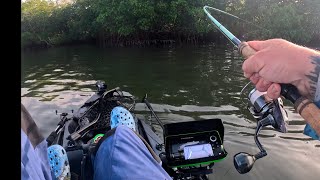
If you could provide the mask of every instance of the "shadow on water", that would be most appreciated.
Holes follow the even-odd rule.
[[[104,80],[109,88],[119,87],[125,91],[130,92],[140,102],[145,93],[148,93],[148,98],[157,114],[163,123],[168,123],[184,121],[196,121],[200,119],[221,118],[225,128],[225,147],[229,154],[225,160],[218,163],[214,166],[214,174],[210,175],[210,179],[271,179],[278,180],[287,179],[298,180],[302,179],[315,180],[320,178],[320,160],[319,141],[311,140],[308,136],[302,135],[305,123],[295,111],[290,103],[285,106],[289,116],[288,127],[288,133],[284,134],[275,131],[271,128],[264,128],[261,132],[261,142],[268,153],[266,157],[257,161],[253,169],[248,174],[240,175],[233,166],[233,155],[239,152],[257,153],[258,151],[253,139],[256,123],[251,116],[240,98],[240,91],[248,81],[244,78],[241,70],[242,60],[235,51],[229,50],[222,47],[172,48],[165,49],[149,48],[140,49],[136,48],[102,49],[90,46],[75,46],[77,47],[58,48],[22,54],[21,91],[21,100],[37,123],[42,133],[46,136],[56,127],[59,118],[54,111],[70,113],[78,108],[94,93],[96,80]],[[153,117],[150,120],[150,113],[144,104],[138,103],[135,109],[137,115],[146,117],[153,126],[158,135],[162,135],[162,130]]]

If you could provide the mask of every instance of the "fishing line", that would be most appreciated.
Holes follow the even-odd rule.
[[[253,26],[263,30],[267,29],[266,28],[259,26],[252,22],[246,20],[234,15],[227,12],[223,11],[219,9],[208,6],[207,7],[208,9],[212,9],[213,10],[224,14],[232,17],[239,20],[249,24],[253,25]]]
[[[244,91],[251,83],[252,82],[248,82],[242,89],[240,93],[240,98],[244,106],[245,105],[248,103],[244,102],[243,98],[244,99],[243,97]]]
[[[226,28],[216,19],[209,13],[207,9],[210,9],[216,11],[234,18],[258,28],[261,29],[269,31],[271,31],[263,27],[261,27],[249,21],[243,19],[239,17],[229,13],[216,8],[215,8],[208,6],[204,6],[203,9],[209,18],[212,22],[215,27],[223,34],[228,38],[230,42],[238,48],[241,42],[241,41]],[[246,34],[248,34],[247,32]]]

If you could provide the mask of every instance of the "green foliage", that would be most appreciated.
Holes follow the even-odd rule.
[[[291,4],[282,6],[277,4],[271,5],[271,8],[266,11],[262,17],[261,22],[261,24],[263,24],[265,28],[269,30],[259,35],[263,38],[270,38],[279,37],[292,41],[296,41],[302,43],[304,43],[309,42],[312,37],[310,33],[305,33],[307,32],[306,28],[303,23],[305,21],[305,17],[301,14],[298,13],[296,8]]]
[[[23,45],[34,44],[42,44],[40,43],[48,44],[48,34],[53,32],[50,32],[50,28],[52,28],[52,26],[48,21],[54,9],[54,4],[48,1],[38,0],[27,0],[26,2],[22,3],[21,10],[21,44]]]
[[[128,41],[177,40],[180,42],[191,42],[195,43],[200,37],[204,40],[209,39],[216,30],[206,16],[202,9],[204,5],[207,5],[221,9],[255,23],[264,28],[265,30],[257,29],[253,30],[252,27],[246,27],[241,23],[231,23],[230,29],[237,34],[235,35],[248,33],[246,37],[251,39],[282,38],[301,43],[307,43],[320,36],[320,28],[319,15],[320,3],[317,3],[318,0],[268,0],[264,1],[258,0],[75,0],[71,3],[63,3],[57,4],[56,1],[44,0],[27,0],[21,4],[21,47],[44,45],[49,46],[88,40],[94,39],[102,41],[109,41],[112,43],[120,43]],[[237,22],[234,19],[227,22]]]
[[[233,0],[229,0],[228,6],[227,10],[231,13],[236,14],[242,18],[252,22],[261,27],[260,29],[249,25],[243,28],[248,33],[246,39],[258,39],[281,38],[298,43],[302,43],[306,44],[312,41],[315,37],[319,37],[320,27],[320,22],[319,18],[320,12],[320,4],[318,0],[268,0],[264,1],[258,0],[245,0],[239,1]]]

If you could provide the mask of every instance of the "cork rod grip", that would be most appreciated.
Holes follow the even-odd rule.
[[[304,97],[300,97],[300,98],[295,101],[297,102],[293,102],[294,104],[294,108],[317,133],[318,134],[320,134],[320,109],[312,102],[308,99]],[[254,49],[249,46],[247,42],[242,42],[239,46],[239,53],[246,59],[255,54],[256,52]]]
[[[320,134],[320,109],[312,102],[308,99],[304,97],[300,97],[294,104],[294,107],[296,110],[306,121],[317,133],[318,134]]]
[[[247,42],[242,42],[239,46],[239,51],[242,56],[246,59],[255,54],[257,52],[252,48],[251,48]]]

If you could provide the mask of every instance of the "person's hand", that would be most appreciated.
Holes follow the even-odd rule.
[[[281,88],[279,83],[289,83],[295,85],[301,94],[306,97],[313,98],[315,94],[317,82],[319,77],[320,69],[320,52],[304,47],[292,43],[282,39],[271,39],[264,41],[248,41],[249,46],[257,51],[256,53],[244,61],[242,68],[244,72],[244,76],[250,79],[250,80],[256,87],[261,92],[267,91],[267,95],[274,100],[280,96]]]

